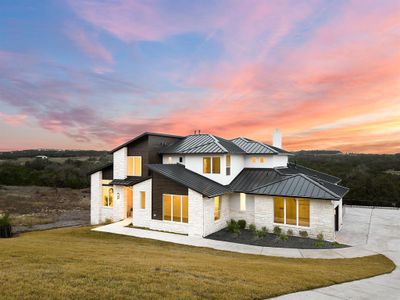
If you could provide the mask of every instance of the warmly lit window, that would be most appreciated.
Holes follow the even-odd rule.
[[[226,174],[227,176],[231,175],[231,157],[228,153],[226,156]]]
[[[203,173],[205,174],[209,174],[211,173],[216,174],[220,174],[220,157],[203,157]]]
[[[211,157],[204,157],[203,160],[203,173],[207,174],[211,173]]]
[[[297,224],[296,203],[296,199],[294,198],[286,198],[286,224],[292,225],[296,225]]]
[[[280,197],[274,197],[274,223],[284,223],[284,198]]]
[[[288,198],[278,197],[274,197],[274,222],[283,224],[292,225],[303,226],[310,227],[310,200],[304,199]]]
[[[130,176],[142,176],[142,157],[140,156],[128,156],[128,162],[127,175]]]
[[[145,191],[140,191],[140,205],[141,209],[145,209],[146,205],[146,195]]]
[[[260,157],[260,159],[259,157],[260,163],[264,163],[265,162],[265,158],[264,157]]]
[[[298,199],[299,215],[299,226],[310,226],[310,201],[305,199]]]
[[[246,211],[246,194],[244,193],[240,193],[240,211]]]
[[[216,196],[218,197],[214,197],[214,219],[215,221],[220,219],[221,211],[221,200],[220,196]]]
[[[171,195],[163,194],[163,220],[170,221],[188,223],[188,196],[182,195]]]
[[[251,157],[251,159],[252,163],[256,163],[256,157]]]
[[[113,207],[114,197],[114,191],[112,186],[102,186],[102,190],[103,206],[109,207]]]

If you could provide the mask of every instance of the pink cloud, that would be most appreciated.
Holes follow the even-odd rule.
[[[4,123],[9,125],[16,126],[24,123],[28,116],[24,114],[17,114],[11,115],[0,112],[0,118]]]

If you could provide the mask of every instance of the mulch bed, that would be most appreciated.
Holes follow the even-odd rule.
[[[229,232],[227,228],[225,228],[206,237],[208,239],[231,242],[243,244],[260,246],[269,247],[290,248],[307,249],[328,249],[349,247],[346,245],[340,244],[327,241],[320,241],[316,239],[309,238],[305,238],[294,236],[288,236],[288,239],[284,241],[280,239],[277,235],[271,233],[267,233],[265,237],[259,238],[253,234],[250,230],[246,229],[241,229],[240,235]]]

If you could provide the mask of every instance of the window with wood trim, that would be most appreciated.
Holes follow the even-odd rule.
[[[274,197],[274,223],[289,225],[308,227],[310,226],[310,200],[307,199],[286,197]]]
[[[140,191],[140,207],[141,209],[145,209],[146,207],[146,192],[144,191]]]
[[[221,197],[219,196],[215,197],[214,198],[214,221],[216,221],[220,219],[221,215]]]
[[[221,166],[221,158],[217,156],[215,157],[203,157],[203,173],[206,174],[220,174]]]
[[[171,221],[175,222],[188,223],[188,195],[179,195],[163,194],[163,221]]]
[[[142,157],[140,156],[128,156],[127,163],[128,163],[127,170],[127,176],[142,176]]]

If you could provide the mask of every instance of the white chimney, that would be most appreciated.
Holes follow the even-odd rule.
[[[282,137],[280,129],[275,129],[274,133],[273,134],[273,140],[272,142],[274,147],[282,148]]]

